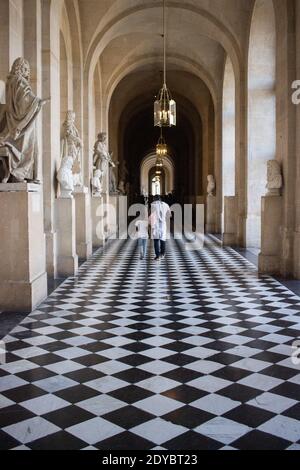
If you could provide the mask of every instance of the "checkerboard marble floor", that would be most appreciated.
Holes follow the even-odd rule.
[[[36,310],[4,338],[7,350],[6,363],[0,367],[0,449],[165,449],[169,450],[240,449],[300,449],[300,365],[293,364],[291,357],[293,343],[300,335],[300,298],[269,276],[258,277],[256,268],[232,249],[223,249],[208,237],[204,250],[196,252],[186,250],[181,241],[170,240],[166,259],[158,263],[152,260],[154,254],[150,250],[146,260],[140,261],[135,241],[117,241],[110,243],[104,252],[100,251],[81,267],[78,277],[68,279]]]

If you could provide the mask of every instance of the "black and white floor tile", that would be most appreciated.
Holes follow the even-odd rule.
[[[135,241],[116,241],[97,253],[81,267],[78,277],[68,279],[55,290],[40,308],[28,316],[4,338],[7,350],[6,361],[0,368],[0,449],[165,449],[169,450],[240,449],[300,449],[300,365],[293,364],[291,357],[293,342],[300,337],[300,298],[271,277],[257,275],[256,267],[232,249],[223,249],[209,238],[204,249],[196,252],[186,250],[181,241],[170,240],[166,259],[156,263],[150,250],[146,260],[140,261]]]

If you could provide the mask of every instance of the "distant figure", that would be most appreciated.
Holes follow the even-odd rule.
[[[145,258],[146,254],[147,246],[147,242],[149,238],[149,225],[148,210],[146,205],[145,207],[143,217],[143,218],[139,220],[135,223],[138,241],[138,243],[140,251],[140,259],[142,260]]]
[[[154,201],[151,205],[151,218],[152,238],[154,239],[155,259],[157,261],[165,258],[166,249],[167,229],[167,218],[171,216],[170,208],[167,203],[162,202],[159,195],[154,195]]]

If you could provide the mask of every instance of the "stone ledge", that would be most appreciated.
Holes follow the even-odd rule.
[[[40,192],[41,188],[41,184],[32,183],[28,183],[24,182],[25,183],[0,183],[0,192]]]

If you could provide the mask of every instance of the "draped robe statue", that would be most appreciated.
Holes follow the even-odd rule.
[[[97,135],[98,137],[94,147],[93,161],[94,167],[93,175],[94,179],[94,183],[92,183],[94,190],[99,193],[103,192],[103,180],[110,166],[114,169],[115,165],[112,159],[112,155],[109,153],[106,141],[106,132],[102,132]]]
[[[207,188],[207,192],[209,196],[213,196],[213,193],[216,187],[215,177],[212,175],[208,175],[207,178],[208,184]]]
[[[32,90],[29,82],[30,78],[30,67],[28,62],[22,58],[18,58],[14,62],[6,83],[6,105],[1,105],[0,114],[0,163],[0,182],[21,182],[36,179],[37,175],[37,162],[38,154],[35,121],[42,107],[48,100],[43,100],[35,96]]]
[[[66,161],[66,158],[71,157],[73,160],[73,181],[75,187],[82,187],[82,179],[81,158],[82,142],[79,136],[79,133],[75,125],[75,112],[69,110],[67,113],[66,119],[63,125],[62,137],[61,148],[61,159],[62,163]]]
[[[94,183],[92,183],[94,191],[97,193],[101,193],[103,190],[103,179],[107,171],[110,158],[111,158],[106,144],[106,134],[103,132],[99,133],[96,141],[94,147],[93,162],[94,166],[93,175],[93,179]]]

